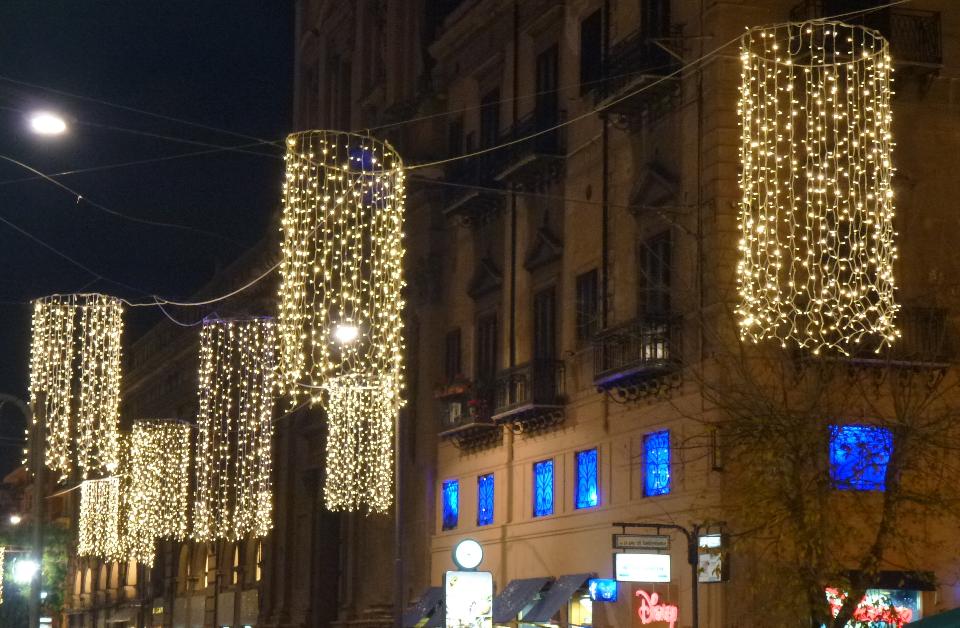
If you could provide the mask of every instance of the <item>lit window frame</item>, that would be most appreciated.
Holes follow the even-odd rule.
[[[540,518],[550,516],[555,514],[555,463],[553,458],[538,461],[533,464],[533,514],[534,518]],[[545,483],[541,483],[541,470],[549,470],[549,489]],[[549,496],[540,494],[543,491],[547,492]],[[547,502],[547,497],[549,497],[549,505]]]
[[[595,508],[600,505],[599,483],[599,451],[596,447],[575,452],[574,509],[581,510]],[[584,472],[593,477],[584,477]]]
[[[458,479],[449,479],[442,482],[441,487],[441,527],[443,531],[455,530],[459,526],[460,488]]]
[[[643,497],[654,497],[672,494],[672,448],[669,428],[648,433],[643,436],[643,455],[642,459],[643,479]]]

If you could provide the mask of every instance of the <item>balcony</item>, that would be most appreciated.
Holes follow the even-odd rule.
[[[920,73],[933,72],[942,67],[941,17],[939,12],[893,8],[887,8],[844,19],[878,31],[888,39],[894,65],[899,69]],[[814,19],[850,11],[849,4],[839,3],[834,0],[805,0],[791,10],[791,19],[796,20]]]
[[[669,76],[681,67],[680,59],[665,48],[661,38],[654,37],[642,29],[638,29],[611,46],[604,64],[604,77],[594,92],[598,106],[608,112],[625,115],[635,115],[660,106],[678,92],[680,76]],[[671,34],[670,39],[679,38],[679,31]]]
[[[564,363],[560,360],[535,360],[535,361],[505,370],[496,378],[494,389],[494,403],[492,420],[496,423],[509,423],[516,433],[529,432],[547,428],[558,423],[563,419],[564,397]]]
[[[503,207],[503,193],[501,184],[494,178],[503,156],[503,151],[494,151],[470,158],[458,160],[450,163],[445,173],[446,189],[444,214],[448,217],[459,219],[467,224],[479,224],[495,216]]]
[[[846,362],[868,366],[890,366],[910,369],[943,371],[956,359],[956,339],[945,309],[932,307],[905,306],[898,312],[895,323],[901,335],[892,345],[876,351],[871,347],[866,347],[861,351],[839,359]]]
[[[555,128],[566,120],[565,112],[556,112],[546,113],[534,111],[520,119],[500,137],[500,143],[518,142],[495,152],[500,154],[498,168],[495,178],[498,182],[508,181],[529,185],[535,185],[557,177],[561,174],[566,153],[566,140],[565,127]]]
[[[498,444],[502,437],[502,431],[491,419],[491,410],[494,390],[488,385],[474,385],[457,381],[439,386],[435,391],[435,397],[440,405],[439,413],[440,423],[438,436],[442,440],[451,441],[458,449],[477,449]]]
[[[664,376],[675,375],[679,372],[681,353],[681,322],[679,318],[666,318],[659,319],[642,318],[603,331],[594,338],[594,384],[600,392],[614,391],[618,397],[627,400],[662,391],[665,383],[672,383]]]

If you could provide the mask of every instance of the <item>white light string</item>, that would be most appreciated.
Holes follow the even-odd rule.
[[[45,464],[63,480],[73,472],[75,460],[82,479],[113,473],[117,469],[119,450],[118,440],[121,364],[122,307],[118,299],[100,294],[56,295],[35,300],[32,324],[30,391],[31,404],[45,418]]]
[[[835,22],[810,22],[752,29],[744,35],[741,46],[742,78],[738,110],[741,117],[741,187],[738,285],[741,301],[738,310],[742,338],[756,342],[769,338],[811,349],[815,355],[826,348],[847,354],[866,344],[877,350],[896,340],[893,262],[897,257],[893,225],[891,99],[891,62],[887,40],[874,31]]]
[[[272,449],[274,394],[276,389],[277,325],[271,318],[206,321],[201,330],[198,427],[195,462],[196,491],[191,537],[203,542],[219,539],[235,541],[248,536],[263,537],[272,527]]]

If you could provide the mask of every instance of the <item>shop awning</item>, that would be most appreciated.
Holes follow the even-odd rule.
[[[569,600],[576,591],[584,586],[589,578],[593,577],[593,574],[586,573],[582,574],[563,575],[554,582],[536,605],[522,617],[524,622],[537,623],[548,623]]]
[[[905,624],[903,628],[954,628],[960,625],[960,608],[948,611],[927,617],[918,621]]]
[[[501,593],[493,601],[493,623],[498,624],[509,623],[516,620],[519,613],[528,605],[533,602],[542,589],[553,579],[550,578],[530,578],[510,581]]]
[[[410,607],[402,616],[402,624],[404,628],[414,628],[419,625],[425,620],[429,618],[433,618],[439,615],[442,623],[443,612],[441,612],[444,592],[442,587],[430,587],[420,596],[419,600]]]

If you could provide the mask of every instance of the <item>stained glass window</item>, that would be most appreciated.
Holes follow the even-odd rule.
[[[551,515],[554,511],[554,501],[553,497],[554,489],[554,461],[552,459],[542,461],[535,463],[533,468],[534,474],[534,516],[537,517]]]
[[[478,492],[477,521],[477,526],[483,526],[492,524],[494,519],[494,473],[478,476]]]
[[[893,449],[893,437],[890,430],[883,427],[863,425],[830,426],[830,452],[831,478],[835,487],[842,490],[881,491],[885,490],[886,469]]]
[[[458,526],[459,506],[459,480],[448,480],[443,482],[442,487],[443,513],[442,530],[448,530],[454,529]]]
[[[671,489],[670,452],[670,438],[669,429],[644,435],[643,445],[644,496],[653,496],[669,494]]]
[[[599,504],[598,487],[598,454],[597,449],[576,452],[576,482],[575,507],[578,509],[595,507]]]

